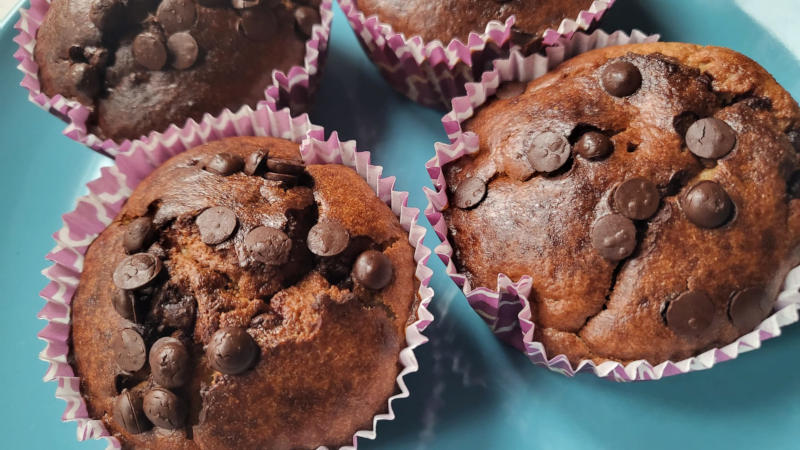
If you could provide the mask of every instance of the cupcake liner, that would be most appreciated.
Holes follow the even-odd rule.
[[[141,140],[146,141],[157,139],[157,131],[133,140],[126,139],[120,142],[101,138],[89,132],[87,122],[90,116],[90,110],[79,102],[57,95],[51,97],[42,92],[38,75],[39,69],[34,59],[37,32],[50,6],[52,0],[30,0],[29,8],[19,8],[20,18],[14,26],[19,32],[13,41],[19,45],[14,57],[19,63],[17,67],[24,74],[20,85],[27,89],[29,101],[65,121],[67,125],[62,133],[72,139],[83,144],[104,155],[113,157],[131,148],[133,141]],[[322,0],[320,7],[321,22],[313,27],[311,36],[306,42],[303,66],[292,66],[287,73],[275,69],[272,74],[272,84],[264,90],[264,100],[271,100],[280,107],[289,106],[295,114],[305,112],[318,85],[327,50],[333,15],[332,4],[333,0]],[[225,108],[216,118],[231,111]],[[203,117],[204,121],[211,116],[207,114]],[[172,124],[180,127],[185,124]],[[194,121],[190,118],[186,123]]]
[[[415,275],[419,282],[417,320],[406,328],[406,347],[399,353],[399,364],[403,367],[396,379],[396,393],[388,399],[388,412],[374,416],[372,428],[356,431],[351,448],[357,447],[358,438],[375,439],[377,422],[394,419],[393,404],[395,400],[410,396],[404,380],[406,374],[418,371],[418,363],[413,351],[428,340],[421,332],[434,320],[428,308],[434,292],[429,286],[432,270],[425,265],[432,251],[423,245],[426,229],[418,224],[419,210],[407,206],[408,193],[394,190],[395,177],[382,177],[382,168],[370,164],[370,153],[357,151],[355,141],[340,142],[335,131],[326,142],[323,129],[310,123],[307,115],[293,118],[288,109],[277,110],[263,101],[256,110],[245,106],[235,113],[228,111],[213,119],[204,120],[201,124],[189,123],[183,128],[172,127],[164,133],[154,133],[148,142],[134,142],[128,152],[118,155],[115,165],[101,169],[100,177],[88,183],[89,194],[78,199],[75,209],[63,216],[64,226],[53,235],[56,245],[46,258],[54,263],[42,272],[50,280],[40,294],[47,302],[37,316],[48,322],[38,335],[46,344],[39,357],[50,364],[43,381],[57,381],[56,396],[68,402],[61,420],[78,422],[77,438],[81,441],[88,439],[107,439],[109,448],[121,448],[120,442],[110,434],[101,421],[89,417],[86,404],[80,393],[80,380],[69,363],[71,314],[70,307],[72,297],[78,285],[86,251],[95,238],[110,224],[134,189],[145,177],[168,158],[195,146],[227,137],[248,135],[280,137],[301,143],[300,153],[307,164],[342,164],[352,168],[367,181],[382,201],[389,205],[408,234],[409,243],[414,247]]]
[[[492,60],[508,54],[512,27],[516,19],[512,15],[504,23],[494,19],[487,24],[483,33],[471,32],[465,44],[458,39],[453,39],[446,45],[438,40],[426,42],[418,35],[407,37],[402,33],[395,32],[389,24],[381,22],[377,16],[366,17],[357,7],[357,0],[339,0],[340,5],[363,48],[389,84],[400,93],[423,105],[448,109],[452,98],[464,95],[463,84],[476,80]],[[605,12],[613,5],[615,0],[595,0],[573,20],[564,18],[557,30],[547,29],[542,36],[544,46],[552,45],[579,30],[586,30],[602,17]]]
[[[442,122],[451,143],[436,143],[435,156],[425,164],[435,189],[423,188],[428,199],[425,214],[442,243],[433,250],[446,265],[446,272],[455,283],[462,288],[470,305],[499,338],[522,351],[532,362],[568,376],[581,372],[592,372],[599,377],[617,381],[653,380],[668,376],[711,368],[717,363],[736,358],[740,353],[759,348],[762,341],[781,335],[781,327],[798,321],[798,309],[800,305],[800,267],[794,269],[788,274],[772,315],[763,321],[756,329],[724,347],[711,349],[699,355],[677,362],[667,361],[655,366],[644,360],[623,364],[616,362],[605,362],[597,364],[590,360],[583,360],[573,367],[564,355],[548,356],[543,344],[534,340],[535,325],[531,320],[529,297],[532,287],[532,278],[526,275],[515,282],[503,273],[498,275],[496,288],[471,286],[467,277],[458,271],[453,262],[453,249],[442,212],[447,206],[446,183],[442,170],[444,165],[466,155],[478,151],[478,135],[461,129],[461,123],[473,115],[475,110],[492,96],[502,82],[513,80],[530,81],[543,75],[569,57],[594,49],[615,45],[656,41],[659,36],[647,36],[637,30],[628,35],[620,31],[610,34],[598,31],[591,34],[577,33],[570,39],[564,39],[556,46],[546,49],[546,55],[537,54],[525,57],[515,50],[507,59],[495,61],[493,70],[483,74],[481,81],[466,85],[467,95],[452,100],[452,110],[443,117]]]

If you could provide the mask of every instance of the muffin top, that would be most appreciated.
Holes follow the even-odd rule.
[[[454,37],[465,43],[470,32],[483,33],[488,22],[492,20],[503,22],[512,15],[516,15],[516,22],[512,29],[512,41],[529,51],[535,51],[541,42],[545,30],[549,28],[556,29],[564,18],[575,19],[581,11],[587,9],[592,4],[591,0],[387,0],[356,0],[358,7],[366,16],[377,15],[382,21],[392,25],[394,31],[403,33],[408,37],[419,35],[426,41],[438,40],[447,45]]]
[[[302,165],[297,144],[276,138],[230,138],[200,146],[170,159],[141,182],[116,218],[88,249],[80,282],[72,302],[72,359],[91,418],[100,419],[125,447],[154,448],[311,448],[349,444],[356,430],[371,427],[373,415],[383,412],[396,387],[399,351],[405,347],[405,328],[415,320],[416,288],[414,254],[399,220],[355,171],[342,165]]]
[[[305,45],[314,24],[320,22],[319,0],[140,0],[54,0],[38,32],[34,55],[38,67],[42,92],[50,96],[59,95],[78,101],[90,109],[89,131],[100,137],[115,140],[134,139],[153,131],[163,131],[171,124],[182,125],[188,118],[199,120],[204,113],[217,114],[225,108],[235,110],[245,104],[253,106],[264,97],[264,90],[270,85],[273,70],[287,71],[293,66],[303,64]]]
[[[565,353],[574,364],[581,359],[628,361],[644,359],[654,364],[679,360],[730,342],[750,331],[768,315],[787,271],[798,263],[800,234],[800,176],[797,153],[800,148],[800,109],[787,92],[758,64],[732,50],[678,43],[654,43],[612,47],[591,51],[571,59],[544,76],[527,84],[507,83],[463,127],[479,136],[479,150],[444,167],[450,205],[444,213],[454,245],[456,265],[475,286],[495,286],[499,272],[515,280],[525,275],[532,277],[531,310],[536,339],[543,342],[549,357]]]

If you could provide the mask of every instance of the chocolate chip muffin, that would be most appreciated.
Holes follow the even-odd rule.
[[[289,449],[350,444],[357,429],[370,428],[373,416],[386,411],[388,398],[395,393],[399,351],[405,347],[405,328],[416,319],[417,289],[413,251],[397,218],[356,172],[342,165],[303,165],[295,143],[275,138],[230,138],[198,147],[166,161],[137,187],[116,218],[88,249],[79,286],[72,300],[71,358],[91,417],[101,420],[126,448],[184,448]]]
[[[655,365],[666,360],[677,361],[729,343],[753,329],[770,314],[786,273],[800,262],[800,160],[800,108],[760,65],[733,50],[678,43],[651,43],[598,49],[576,57],[529,84],[507,83],[463,127],[479,137],[479,150],[444,167],[450,206],[444,212],[454,247],[456,267],[476,286],[495,286],[500,272],[515,280],[526,275],[532,277],[531,317],[536,326],[534,338],[544,344],[549,358],[563,353],[574,364],[583,359],[626,362],[643,359]]]
[[[49,96],[60,95],[78,101],[90,110],[88,131],[100,137],[118,141],[138,138],[152,131],[163,131],[171,124],[183,125],[188,118],[198,120],[206,113],[216,115],[226,108],[236,110],[246,104],[252,106],[264,98],[264,91],[270,84],[273,70],[287,71],[294,65],[303,65],[306,41],[311,34],[313,25],[320,22],[319,0],[141,0],[54,0],[38,32],[34,55],[43,92]]]
[[[390,24],[395,31],[410,36],[420,35],[425,41],[439,40],[446,45],[454,38],[466,43],[470,32],[482,33],[490,20],[504,21],[512,15],[516,15],[516,22],[512,29],[512,41],[529,51],[536,51],[541,43],[544,31],[549,28],[557,29],[563,19],[575,19],[581,11],[590,8],[592,0],[564,0],[560,1],[544,0],[356,0],[357,6],[366,16],[377,15],[381,21]]]

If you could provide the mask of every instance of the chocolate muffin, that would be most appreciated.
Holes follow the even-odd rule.
[[[319,0],[141,0],[54,0],[38,32],[34,51],[42,91],[49,96],[60,95],[78,101],[91,111],[88,131],[100,137],[118,141],[138,138],[152,131],[163,131],[171,124],[183,125],[188,118],[198,120],[206,113],[216,115],[226,108],[236,110],[243,105],[255,106],[271,83],[273,70],[287,71],[294,65],[303,65],[306,41],[314,24],[320,22]]]
[[[626,362],[643,359],[655,365],[666,360],[677,361],[729,343],[753,329],[770,314],[786,273],[800,262],[800,160],[800,108],[760,65],[733,50],[678,43],[654,43],[612,47],[591,51],[569,60],[548,74],[527,84],[507,83],[462,126],[479,137],[479,150],[444,167],[450,206],[444,211],[454,249],[456,266],[476,286],[494,287],[501,272],[516,280],[526,275],[532,277],[531,318],[535,324],[534,339],[543,343],[550,358],[563,353],[574,364],[583,359]]]
[[[78,289],[72,300],[71,358],[91,417],[102,421],[126,448],[185,448],[288,449],[351,444],[355,431],[371,427],[373,416],[386,410],[388,398],[395,393],[399,351],[405,347],[405,328],[415,320],[417,282],[412,249],[398,219],[356,172],[342,165],[303,165],[295,143],[275,138],[230,138],[201,146],[174,157],[153,172],[137,187],[116,218],[88,248]]]
[[[540,46],[543,34],[547,28],[557,29],[562,20],[576,18],[582,10],[587,10],[592,4],[592,0],[564,0],[560,1],[546,0],[356,0],[357,6],[366,16],[377,15],[380,20],[391,25],[394,31],[402,33],[409,37],[419,35],[426,41],[438,40],[446,45],[454,38],[466,43],[470,32],[483,33],[488,22],[492,20],[503,22],[512,15],[516,15],[516,22],[512,29],[512,41],[529,51],[535,51]]]

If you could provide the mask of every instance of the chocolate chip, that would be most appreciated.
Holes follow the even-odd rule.
[[[702,158],[717,159],[722,157],[729,153],[734,147],[736,142],[736,135],[734,131],[728,124],[721,120],[711,117],[698,120],[692,124],[686,132],[685,139],[687,146],[692,153]]]
[[[526,89],[527,83],[515,81],[506,82],[499,86],[495,94],[498,99],[507,99],[516,97],[523,93]]]
[[[237,225],[237,218],[234,212],[228,208],[220,206],[207,209],[197,216],[195,221],[197,225],[203,242],[209,245],[216,245],[228,239],[234,231]]]
[[[288,260],[292,245],[290,238],[282,231],[271,227],[261,226],[250,231],[246,236],[244,240],[244,246],[249,255],[257,261],[270,265],[278,265],[286,263]]]
[[[126,328],[113,333],[111,340],[111,346],[115,354],[116,361],[120,369],[131,373],[140,370],[145,364],[147,355],[147,351],[145,343],[141,335],[135,330],[131,328]]]
[[[154,343],[150,350],[149,359],[149,363],[153,380],[157,384],[166,388],[176,388],[182,386],[188,381],[190,373],[190,357],[186,348],[180,340],[172,337],[162,337]]]
[[[696,336],[710,326],[714,316],[714,305],[706,294],[696,291],[686,291],[670,302],[667,307],[665,316],[667,324],[672,331],[681,336]]]
[[[227,152],[223,152],[215,155],[206,162],[204,168],[206,171],[223,176],[227,176],[242,170],[244,166],[244,161],[242,157]]]
[[[133,220],[125,227],[125,231],[123,237],[123,247],[128,254],[136,253],[144,250],[152,244],[156,237],[156,231],[151,218],[144,216]]]
[[[354,264],[352,272],[355,279],[361,284],[372,290],[379,290],[388,285],[392,278],[393,274],[393,266],[391,260],[381,252],[376,250],[367,250],[359,255]]]
[[[308,7],[298,7],[294,13],[296,27],[304,36],[309,37],[312,35],[312,29],[314,25],[320,22],[320,16],[318,10]]]
[[[278,173],[268,172],[263,175],[265,179],[278,182],[290,186],[296,185],[299,179],[297,176]]]
[[[535,170],[539,172],[552,172],[563,166],[569,159],[571,151],[569,141],[562,135],[551,132],[544,132],[535,136],[527,153],[527,158]]]
[[[787,192],[791,199],[800,198],[800,169],[792,173],[787,181]]]
[[[172,65],[175,69],[182,70],[189,68],[194,64],[198,56],[199,49],[196,41],[189,32],[177,32],[169,37],[167,41],[167,47],[172,57]]]
[[[642,220],[650,218],[657,212],[660,201],[660,196],[656,185],[648,180],[640,177],[636,177],[627,180],[618,186],[614,192],[613,199],[616,210],[624,216],[634,220]]]
[[[132,53],[135,61],[139,64],[150,70],[159,70],[164,67],[167,60],[167,52],[164,43],[160,37],[153,33],[149,32],[143,32],[135,37],[132,47]]]
[[[603,217],[596,221],[591,230],[591,241],[594,248],[605,258],[612,261],[619,261],[631,255],[636,247],[636,230],[633,222],[629,219],[619,214],[611,214]]]
[[[231,0],[231,4],[233,8],[238,9],[244,9],[253,7],[258,6],[261,2],[261,0]]]
[[[280,158],[267,158],[267,167],[271,172],[283,174],[298,175],[302,174],[304,170],[304,166],[302,162]]]
[[[184,30],[188,30],[195,23],[196,17],[196,8],[195,3],[191,0],[162,0],[156,11],[156,17],[166,34],[172,34]]]
[[[333,256],[338,254],[345,250],[349,242],[349,233],[343,226],[336,222],[330,221],[316,223],[308,233],[307,242],[308,247],[311,252],[319,256]]]
[[[584,158],[589,159],[599,159],[604,158],[611,154],[613,150],[613,145],[610,139],[602,133],[594,131],[590,131],[583,134],[574,145],[574,150]]]
[[[268,152],[265,150],[256,150],[249,155],[246,159],[244,169],[244,173],[251,176],[260,174],[264,170],[266,159],[268,156]]]
[[[252,337],[242,328],[228,327],[220,329],[214,333],[206,349],[206,357],[211,368],[225,374],[234,375],[241,373],[250,368],[255,360],[259,349]]]
[[[140,318],[137,309],[137,304],[135,294],[131,291],[121,290],[121,289],[116,292],[112,298],[112,304],[116,312],[122,317],[134,323],[138,323]]]
[[[800,131],[796,130],[791,130],[787,132],[787,136],[795,151],[800,152]]]
[[[184,425],[186,413],[186,408],[183,401],[170,391],[163,388],[153,388],[145,393],[143,401],[143,410],[147,418],[156,426],[161,428],[173,430],[180,428]]]
[[[267,41],[271,39],[275,33],[277,26],[277,20],[275,16],[271,11],[260,9],[246,9],[242,11],[240,20],[237,28],[243,35],[252,40],[257,41]]]
[[[104,31],[114,30],[120,25],[124,17],[125,10],[123,1],[119,0],[93,0],[89,9],[89,19],[99,30]]]
[[[73,63],[69,69],[68,76],[70,81],[78,91],[88,97],[92,97],[99,93],[101,86],[98,69],[85,63]]]
[[[770,298],[764,289],[757,287],[750,287],[742,290],[736,293],[731,299],[728,311],[729,317],[734,326],[741,331],[749,331],[756,327],[760,322],[768,316],[773,307],[775,300],[774,298]]]
[[[453,203],[457,208],[466,209],[472,208],[479,204],[485,197],[487,193],[487,187],[483,180],[477,177],[470,177],[464,179],[457,187],[453,195]]]
[[[146,286],[158,276],[162,269],[162,262],[155,256],[148,253],[138,253],[127,257],[116,267],[112,277],[114,283],[119,289],[130,290],[137,289]]]
[[[137,395],[126,389],[125,389],[115,398],[113,409],[113,414],[114,420],[128,432],[134,434],[138,434],[143,432],[149,430],[152,426],[145,416],[143,409],[143,402],[141,396]]]
[[[625,61],[615,61],[605,66],[601,74],[601,83],[604,89],[611,95],[617,97],[623,97],[631,95],[640,88],[642,81],[642,77],[638,68],[632,63]]]
[[[733,210],[733,204],[730,198],[726,192],[718,183],[708,180],[704,180],[692,186],[682,199],[681,206],[688,219],[697,226],[704,228],[715,228],[720,226],[726,222],[732,214]]]

